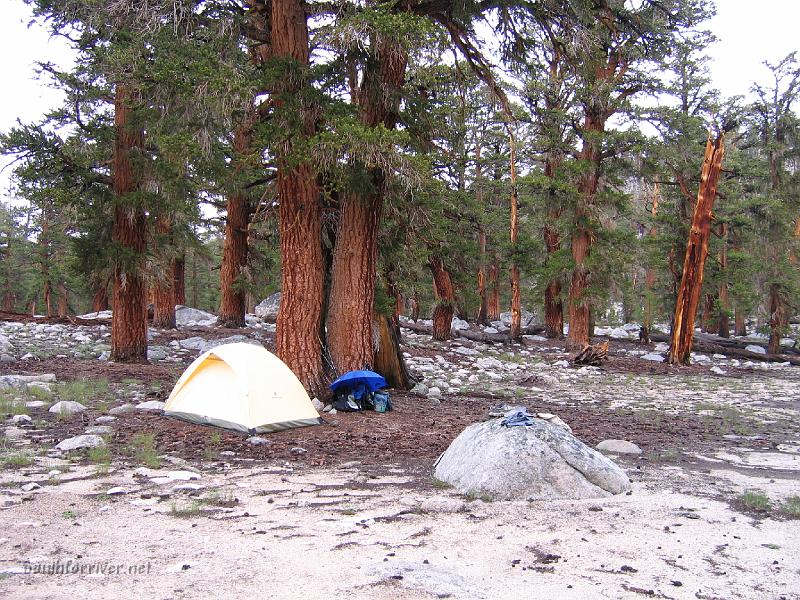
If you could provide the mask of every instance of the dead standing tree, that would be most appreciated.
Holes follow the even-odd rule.
[[[696,315],[702,288],[705,261],[707,257],[712,219],[712,210],[716,194],[724,152],[724,133],[720,133],[714,141],[709,133],[701,175],[701,179],[686,251],[681,282],[677,297],[670,350],[666,360],[669,364],[688,364],[692,347]]]

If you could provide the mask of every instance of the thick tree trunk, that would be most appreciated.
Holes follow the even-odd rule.
[[[545,325],[545,336],[551,339],[559,339],[563,337],[563,302],[561,298],[561,291],[562,287],[560,278],[555,277],[550,280],[545,288],[544,295]],[[543,233],[547,256],[546,260],[550,261],[550,256],[561,249],[561,240],[558,228],[547,223],[543,228]],[[549,152],[545,164],[544,174],[552,181],[561,162],[560,156],[555,156]],[[548,210],[548,216],[551,223],[556,223],[561,217],[561,209],[552,205]],[[549,199],[551,204],[555,203],[553,185],[552,184]]]
[[[123,251],[115,261],[113,272],[113,314],[110,358],[114,361],[125,362],[147,362],[147,289],[143,272],[143,263],[146,246],[146,216],[142,207],[125,197],[139,190],[140,178],[132,155],[143,147],[143,133],[131,126],[131,95],[125,85],[119,84],[116,89],[115,106],[115,141],[113,167],[113,189],[115,197],[112,238],[116,246]]]
[[[185,305],[186,301],[185,290],[185,255],[182,254],[174,260],[173,267],[173,275],[175,299],[175,303],[179,305]]]
[[[377,253],[377,237],[380,218],[381,197],[366,198],[359,196],[351,195],[343,200],[333,260],[332,280],[327,328],[329,347],[334,366],[339,373],[371,367],[373,356],[372,331],[372,309],[374,301]],[[369,306],[369,312],[364,312]]]
[[[432,255],[429,259],[429,267],[433,276],[434,292],[438,301],[433,314],[433,338],[442,341],[450,339],[455,298],[452,280],[449,272],[446,268],[441,257]]]
[[[483,226],[479,224],[478,236],[480,259],[479,257],[480,264],[477,275],[477,282],[479,301],[479,307],[476,319],[476,322],[481,325],[489,325],[488,312],[488,301],[486,281],[486,247],[487,239],[485,230]]]
[[[248,229],[251,211],[248,197],[242,189],[237,189],[228,193],[227,212],[222,259],[220,273],[221,299],[217,324],[223,327],[237,328],[245,326],[246,302],[246,291],[243,279],[243,273],[247,266],[248,258]],[[233,147],[235,158],[234,174],[238,174],[243,167],[244,158],[249,152],[252,140],[251,127],[251,118],[236,129],[234,134]]]
[[[365,184],[368,189],[362,192],[349,192],[342,197],[339,224],[334,251],[331,288],[327,324],[327,341],[333,364],[338,372],[345,372],[371,365],[373,359],[372,338],[372,319],[376,278],[377,247],[378,231],[384,196],[384,175],[380,169],[362,167],[368,180]],[[377,33],[372,39],[371,56],[365,68],[357,95],[359,121],[367,128],[384,127],[392,130],[396,123],[400,97],[399,92],[404,80],[407,58],[404,49],[397,43]]]
[[[315,171],[308,162],[296,161],[292,154],[292,138],[283,141],[276,158],[281,256],[281,280],[282,300],[276,326],[276,350],[278,355],[294,372],[306,388],[322,398],[330,393],[325,385],[320,334],[322,323],[323,297],[323,265],[321,235],[321,210]],[[272,0],[271,33],[274,55],[278,58],[295,61],[301,69],[309,65],[309,42],[305,3],[299,0]],[[310,84],[299,78],[285,78],[279,92],[299,94]],[[302,107],[303,128],[301,134],[308,137],[314,133],[314,123],[306,107]],[[282,105],[277,101],[277,109]]]
[[[605,125],[605,117],[594,113],[586,113],[583,126],[584,136],[580,159],[586,171],[580,178],[578,184],[579,199],[575,211],[572,238],[572,254],[574,266],[570,284],[569,299],[569,332],[566,345],[568,351],[578,352],[590,343],[590,327],[589,320],[591,304],[588,296],[589,278],[590,274],[586,262],[590,256],[594,236],[588,225],[590,216],[589,212],[594,203],[598,187],[602,157],[601,138]]]
[[[720,134],[715,142],[709,133],[696,203],[685,256],[681,282],[677,298],[673,323],[672,340],[667,360],[671,364],[689,364],[696,314],[702,288],[705,261],[707,256],[713,208],[724,152],[724,134]]]

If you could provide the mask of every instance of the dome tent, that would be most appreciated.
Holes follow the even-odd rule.
[[[165,415],[196,423],[221,427],[251,434],[268,432],[323,423],[301,383],[285,363],[261,346],[245,343],[235,343],[218,346],[202,354],[184,371],[172,391],[165,405]]]

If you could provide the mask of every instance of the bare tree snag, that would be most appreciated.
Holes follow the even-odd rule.
[[[113,284],[113,312],[110,360],[122,362],[147,362],[147,289],[143,269],[143,263],[146,247],[146,216],[143,208],[126,197],[138,190],[140,185],[140,168],[136,166],[134,154],[144,146],[143,132],[131,125],[131,107],[133,94],[122,84],[118,84],[115,93],[115,139],[113,163],[113,181],[114,205],[112,239],[116,247],[117,255],[114,261]]]
[[[455,300],[453,284],[449,271],[447,270],[441,257],[432,255],[429,259],[429,267],[433,276],[434,292],[438,301],[433,314],[433,338],[442,341],[450,339]]]
[[[724,133],[720,133],[714,141],[709,133],[701,175],[699,189],[687,245],[681,282],[677,296],[671,343],[667,361],[671,364],[688,364],[692,347],[695,319],[702,289],[704,266],[708,253],[708,247],[712,218],[712,212],[724,154]]]

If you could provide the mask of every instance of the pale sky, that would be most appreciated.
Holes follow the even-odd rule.
[[[797,31],[800,24],[800,0],[717,0],[717,15],[707,26],[720,40],[707,51],[713,57],[712,72],[713,83],[725,97],[741,94],[746,95],[754,81],[768,83],[768,73],[761,63],[765,60],[775,63],[791,51],[800,50],[800,38]],[[0,131],[6,131],[15,125],[17,119],[27,122],[36,120],[49,109],[58,106],[60,99],[59,93],[36,80],[34,65],[35,61],[49,61],[64,66],[70,65],[71,53],[68,44],[57,38],[50,38],[45,28],[38,25],[27,26],[31,19],[29,8],[20,0],[3,0],[4,11],[0,23],[0,56],[4,57],[3,66],[4,92],[0,97]],[[0,174],[0,199],[7,198],[8,168]],[[6,157],[0,157],[0,169],[10,162]]]

